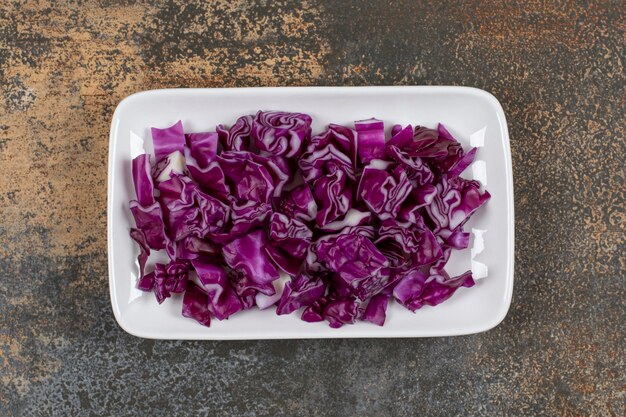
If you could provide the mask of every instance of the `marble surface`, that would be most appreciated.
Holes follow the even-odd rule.
[[[104,1],[13,1],[0,3],[0,214],[0,416],[207,415],[258,416],[549,415],[624,415],[626,405],[625,206],[625,24],[623,2],[473,2],[455,1],[344,2],[168,2]],[[109,123],[116,104],[130,93],[153,88],[247,86],[262,85],[467,85],[486,89],[500,99],[508,118],[514,168],[516,204],[516,279],[511,312],[500,326],[487,333],[464,337],[427,339],[198,342],[140,340],[125,333],[114,321],[108,296],[106,238],[106,184]]]

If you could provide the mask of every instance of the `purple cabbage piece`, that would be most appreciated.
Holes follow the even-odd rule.
[[[345,281],[337,274],[330,273],[329,283],[330,293],[335,297],[340,297],[342,298],[354,296],[355,289]],[[360,284],[364,281],[369,279],[371,277],[368,277],[362,280],[356,282]]]
[[[398,268],[389,268],[389,276],[383,284],[381,289],[376,292],[376,295],[383,294],[391,296],[394,288],[399,281],[403,278],[406,271]]]
[[[318,206],[318,212],[316,218],[316,222],[318,226],[322,227],[344,215],[352,208],[352,196],[351,185],[347,179],[346,174],[342,171],[338,170],[331,174],[320,178],[315,181],[313,185],[313,193]]]
[[[400,221],[407,221],[414,224],[421,222],[420,208],[430,205],[433,201],[437,193],[436,187],[430,184],[426,184],[419,188],[414,188],[410,193],[406,200],[403,203],[397,217]]]
[[[398,130],[386,144],[386,152],[397,164],[403,168],[414,186],[417,187],[432,183],[434,175],[428,165],[424,163],[422,159],[417,156],[410,156],[401,149],[404,147],[409,146],[413,138],[413,129],[411,125],[407,125],[404,129]]]
[[[349,178],[354,180],[356,176],[357,158],[357,137],[355,131],[346,127],[331,124],[326,132],[311,139],[298,163],[305,181],[310,182],[322,176],[332,174],[338,170],[343,171]]]
[[[405,152],[410,156],[414,156],[428,158],[440,158],[445,157],[449,154],[448,147],[454,144],[449,141],[439,141],[439,133],[434,129],[427,128],[423,126],[416,126],[413,133],[413,136],[409,142],[393,142],[396,144]],[[452,152],[456,151],[457,147],[455,146]]]
[[[391,147],[396,146],[404,158],[413,157],[418,157],[426,161],[441,174],[446,174],[450,177],[456,177],[473,162],[476,151],[474,148],[465,154],[461,145],[446,129],[442,124],[439,124],[437,130],[428,128],[421,126],[417,126],[414,131],[413,137],[410,141],[406,140],[405,135],[400,139],[390,141],[392,146],[387,148],[389,153]]]
[[[332,274],[330,281],[330,287],[336,295],[343,298],[350,297],[357,297],[359,300],[364,301],[384,291],[397,280],[397,275],[393,274],[393,270],[389,268],[382,268],[372,272],[372,274],[361,279],[355,280],[349,283],[339,274]]]
[[[385,149],[385,144],[384,123],[380,120],[373,118],[367,120],[363,120],[355,122],[355,127],[358,138],[358,154],[361,161],[365,166],[375,159],[384,159],[386,154]]]
[[[381,223],[379,231],[379,237],[375,242],[376,245],[389,261],[391,266],[397,268],[402,268],[408,266],[415,268],[432,263],[442,257],[442,249],[433,233],[421,222],[415,224],[400,222],[393,220],[386,220]]]
[[[217,154],[218,136],[217,132],[203,132],[201,133],[197,133],[185,134],[186,143],[187,143],[190,151],[190,155],[197,161],[200,167],[207,167]]]
[[[230,236],[240,236],[247,233],[249,231],[259,227],[265,223],[269,218],[271,214],[271,207],[269,204],[252,201],[248,201],[246,202],[237,202],[232,204],[231,211],[232,227],[230,231]]]
[[[430,279],[423,273],[419,270],[412,270],[407,272],[400,282],[395,287],[393,293],[394,297],[403,305],[410,310],[414,311],[425,305],[435,306],[450,298],[459,287],[472,287],[474,282],[470,271],[456,277],[441,282],[435,279]]]
[[[223,152],[218,158],[221,166],[226,177],[230,183],[234,194],[237,199],[244,200],[252,200],[265,203],[269,203],[271,198],[280,196],[284,186],[290,178],[289,163],[283,158],[278,156],[274,157],[270,156],[261,156],[246,152]]]
[[[187,262],[171,261],[167,265],[157,264],[156,267],[157,274],[155,283],[159,286],[162,281],[163,288],[167,291],[174,293],[181,293],[185,291],[187,283],[189,268]],[[164,271],[164,274],[160,273]]]
[[[477,152],[477,148],[472,148],[469,152],[459,157],[455,163],[449,168],[446,174],[450,177],[454,177],[458,176],[469,166],[474,162],[475,156]]]
[[[145,274],[145,266],[149,256],[150,252],[150,248],[146,239],[145,235],[142,231],[137,229],[131,228],[130,233],[131,238],[138,244],[140,249],[140,253],[138,256],[138,261],[140,269],[140,278],[143,278]]]
[[[444,245],[451,247],[458,250],[466,249],[469,245],[470,237],[470,233],[463,231],[462,227],[458,227],[458,228],[454,230],[446,237],[444,241]]]
[[[227,271],[227,275],[237,294],[244,309],[250,309],[256,305],[256,298],[259,293],[269,296],[275,295],[276,291],[274,286],[271,282],[267,283],[260,283],[253,281],[251,277],[244,272],[231,269]]]
[[[259,111],[254,118],[252,124],[251,135],[257,148],[262,151],[272,155],[290,157],[298,156],[301,151],[303,141],[307,140],[311,134],[311,124],[312,120],[309,115],[298,113],[278,112],[274,111],[266,112]]]
[[[227,130],[222,125],[218,125],[217,128],[218,137],[224,151],[228,152],[231,151],[246,151],[250,149],[252,140],[251,138],[252,126],[254,117],[251,115],[247,115],[239,118],[231,128]]]
[[[265,225],[268,221],[272,212],[271,205],[250,200],[245,202],[234,202],[231,207],[230,216],[230,222],[229,226],[225,228],[223,232],[211,235],[209,238],[213,241],[219,244],[226,244],[237,238],[246,234],[250,231],[256,229]]]
[[[158,184],[169,179],[174,176],[179,175],[187,175],[187,168],[184,154],[178,151],[176,151],[159,161],[152,169],[152,176],[155,183]],[[183,151],[188,152],[187,147]]]
[[[302,266],[303,260],[302,258],[297,258],[292,256],[284,250],[280,248],[270,245],[269,245],[264,248],[268,256],[277,267],[293,277],[299,273]]]
[[[342,297],[335,294],[320,297],[305,309],[301,317],[303,321],[310,322],[319,322],[324,320],[328,321],[331,328],[339,328],[346,324],[353,324],[363,312],[359,305],[358,301],[352,297]]]
[[[138,202],[134,200],[130,202],[130,209],[138,229],[139,229],[144,233],[146,241],[151,249],[157,250],[164,249],[168,240],[167,236],[166,236],[161,207],[157,201],[153,205],[146,207],[142,207]]]
[[[310,305],[323,295],[326,290],[326,286],[323,280],[319,277],[313,277],[300,273],[297,277],[286,283],[282,294],[278,304],[276,312],[278,315],[289,314],[296,310]]]
[[[342,235],[358,235],[370,239],[374,239],[376,236],[376,232],[373,226],[360,225],[358,226],[346,227],[337,233],[324,235],[320,237],[310,245],[307,253],[305,265],[307,271],[316,273],[322,271],[327,271],[328,269],[319,258],[318,253],[320,248],[324,251],[328,250],[328,247],[333,245],[337,238]]]
[[[182,124],[180,120],[173,125],[167,128],[162,129],[156,128],[151,129],[152,136],[155,155],[157,163],[166,158],[174,152],[179,152],[183,155],[186,142]]]
[[[451,255],[452,251],[452,247],[444,245],[442,250],[443,254],[441,258],[436,261],[429,267],[428,272],[430,277],[436,279],[441,282],[449,279],[449,275],[445,272],[444,268],[448,261]]]
[[[389,266],[388,260],[385,257],[367,237],[357,234],[341,234],[333,238],[325,240],[317,244],[316,250],[319,261],[323,264],[331,271],[335,272],[349,287],[357,288],[362,281],[380,272],[381,269]]]
[[[358,198],[362,200],[372,212],[378,216],[381,220],[396,218],[403,202],[410,194],[412,187],[404,169],[391,163],[377,160],[364,168],[357,192]]]
[[[386,319],[386,312],[388,303],[390,296],[387,294],[379,294],[372,297],[369,301],[361,318],[363,320],[368,321],[379,326],[383,326]]]
[[[444,141],[450,144],[448,148],[448,157],[440,161],[437,161],[441,171],[446,173],[450,177],[455,177],[461,174],[474,160],[477,149],[473,148],[466,154],[461,146],[458,142],[448,131],[443,124],[438,124],[437,130],[439,135],[440,141]]]
[[[324,296],[319,299],[309,306],[304,309],[301,318],[303,321],[312,323],[315,322],[320,322],[324,320],[323,313],[322,315],[323,309],[324,304],[325,306]]]
[[[284,250],[293,257],[302,259],[306,254],[308,248],[311,242],[313,235],[312,231],[303,223],[299,220],[291,219],[284,215],[279,213],[273,213],[270,218],[269,237],[270,242],[275,246]]]
[[[209,327],[211,322],[211,315],[208,306],[208,299],[207,294],[202,291],[198,286],[192,283],[187,289],[183,297],[182,314],[185,317],[193,319],[204,326]]]
[[[437,235],[447,230],[450,232],[459,227],[465,224],[472,214],[490,199],[490,195],[487,191],[480,193],[480,182],[467,180],[460,177],[449,178],[443,175],[440,183],[436,184],[437,192],[432,203],[424,207],[425,210],[428,215],[428,219],[433,225],[432,230]]]
[[[339,328],[346,324],[351,324],[355,323],[360,313],[359,305],[355,298],[341,298],[328,302],[324,308],[322,316],[328,321],[331,328]]]
[[[277,198],[281,196],[285,186],[292,178],[294,174],[288,160],[282,156],[274,156],[270,155],[264,156],[256,155],[252,154],[253,159],[266,167],[270,175],[273,179],[274,189],[273,197]]]
[[[185,149],[186,168],[190,176],[202,189],[204,191],[212,196],[217,198],[224,202],[229,201],[230,189],[226,183],[226,179],[223,170],[218,161],[214,159],[207,163],[206,166],[201,166],[191,155],[189,149]]]
[[[364,301],[382,292],[386,288],[392,284],[396,277],[392,272],[392,269],[388,268],[383,268],[366,278],[360,281],[357,285],[350,288],[350,295],[354,295],[360,300]]]
[[[316,217],[318,210],[317,205],[314,199],[312,192],[307,184],[301,184],[301,185],[285,193],[285,194],[278,204],[277,210],[281,213],[286,215],[287,217],[305,222],[313,221]]]
[[[218,153],[222,151],[239,150],[243,149],[232,149],[232,146],[227,145],[230,137],[229,130],[223,124],[218,124],[216,127],[216,132],[218,136]],[[228,146],[228,149],[225,148]]]
[[[223,320],[243,309],[243,306],[234,288],[229,281],[225,269],[201,259],[191,260],[192,267],[196,270],[200,282],[204,291],[208,297],[207,303],[209,311],[219,320]]]
[[[135,189],[139,205],[145,207],[153,205],[155,203],[154,192],[154,186],[151,174],[150,156],[146,154],[142,154],[132,160],[132,172]]]
[[[230,208],[219,200],[201,191],[199,187],[188,178],[183,176],[175,176],[159,185],[161,203],[164,208],[164,216],[169,235],[173,240],[177,241],[189,236],[204,238],[208,235],[221,233],[227,224],[230,213]]]
[[[144,291],[153,291],[158,302],[160,304],[173,293],[181,293],[186,290],[188,282],[188,265],[184,262],[172,261],[166,265],[159,263],[155,264],[155,271],[145,275],[138,283],[138,288]]]
[[[170,259],[175,260],[177,259],[188,260],[196,259],[200,257],[215,257],[219,256],[221,249],[210,241],[202,239],[193,236],[189,236],[178,241],[174,241],[170,240],[166,248]]]
[[[405,148],[411,145],[413,141],[413,128],[410,124],[403,128],[402,129],[401,125],[395,125],[392,129],[392,136],[386,144],[387,148],[391,146],[398,148]]]
[[[244,200],[252,200],[264,203],[268,203],[274,192],[274,181],[272,177],[265,166],[254,161],[251,154],[242,152],[223,152],[220,156],[220,164],[227,179],[230,181],[233,193],[237,199]]]
[[[156,276],[155,270],[151,272],[146,274],[142,276],[139,280],[137,284],[138,289],[146,292],[150,292],[154,288],[155,278],[155,274]]]
[[[268,233],[270,244],[265,247],[266,253],[278,267],[290,275],[294,275],[298,273],[305,257],[313,236],[312,232],[305,224],[298,220],[288,218],[286,215],[279,213],[273,213],[270,220],[269,233]]]
[[[241,272],[248,277],[252,282],[259,284],[270,284],[279,277],[278,272],[268,257],[264,249],[268,243],[264,231],[258,230],[233,241],[227,245],[223,247],[223,256],[225,261],[230,268]],[[274,295],[273,286],[271,293],[265,295]]]
[[[400,150],[393,145],[388,147],[388,154],[398,165],[404,169],[413,185],[417,187],[432,183],[434,179],[434,175],[428,165],[423,162],[421,158],[407,156]]]

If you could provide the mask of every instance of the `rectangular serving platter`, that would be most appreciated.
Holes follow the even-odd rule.
[[[465,87],[401,86],[397,87],[283,87],[215,89],[176,89],[145,91],[127,97],[116,107],[111,124],[108,177],[108,252],[110,296],[115,319],[124,330],[135,336],[156,339],[203,339],[212,340],[245,339],[429,337],[470,334],[488,330],[499,324],[507,314],[512,298],[514,262],[514,209],[512,167],[507,125],[502,107],[494,96],[480,89]],[[363,321],[332,330],[326,323],[308,323],[301,321],[298,313],[277,317],[274,307],[263,311],[256,309],[241,312],[224,321],[213,320],[209,329],[181,315],[182,296],[175,296],[158,306],[153,294],[136,290],[139,271],[136,259],[139,250],[129,236],[129,230],[134,224],[128,208],[128,201],[135,198],[131,173],[131,159],[139,152],[152,151],[150,127],[168,127],[181,119],[186,132],[213,131],[218,123],[230,125],[241,115],[255,113],[259,110],[278,110],[307,113],[313,117],[313,133],[321,132],[330,122],[351,126],[354,121],[374,117],[384,120],[388,132],[393,124],[435,126],[441,121],[465,148],[478,147],[476,161],[462,176],[480,180],[493,197],[467,224],[465,230],[471,232],[470,248],[454,254],[446,268],[451,276],[471,269],[477,282],[473,288],[461,288],[447,301],[435,307],[425,306],[414,314],[396,303],[391,303],[383,328]]]

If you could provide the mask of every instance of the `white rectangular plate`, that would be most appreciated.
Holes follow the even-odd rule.
[[[408,86],[404,87],[298,87],[219,89],[178,89],[141,92],[124,99],[115,110],[111,126],[108,183],[108,245],[110,296],[115,317],[122,328],[135,336],[158,339],[255,339],[450,336],[475,333],[491,329],[504,319],[511,301],[513,282],[514,240],[513,183],[508,131],[503,110],[496,98],[482,90],[464,87],[437,87]],[[143,293],[135,288],[138,274],[138,249],[129,236],[129,228],[133,225],[127,204],[134,196],[131,172],[131,153],[138,153],[135,145],[138,138],[145,139],[145,150],[152,151],[150,127],[166,127],[181,119],[186,132],[213,131],[219,122],[231,126],[239,115],[254,114],[257,110],[278,110],[309,113],[313,119],[313,133],[320,132],[329,122],[352,126],[353,121],[374,117],[384,120],[388,132],[393,124],[417,124],[433,127],[442,122],[467,150],[471,145],[479,148],[475,162],[463,176],[479,179],[492,195],[491,199],[465,226],[472,234],[470,249],[455,253],[446,268],[451,276],[472,269],[478,283],[472,288],[460,288],[447,302],[435,307],[425,306],[414,314],[395,303],[391,304],[383,328],[363,321],[332,330],[326,323],[308,323],[301,321],[298,314],[277,316],[273,308],[263,311],[255,309],[239,313],[224,321],[213,320],[210,329],[181,316],[182,297],[173,297],[159,306],[152,293]]]

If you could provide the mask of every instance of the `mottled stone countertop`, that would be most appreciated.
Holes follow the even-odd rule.
[[[625,69],[626,10],[623,2],[507,2],[485,1],[318,2],[231,1],[183,3],[122,0],[80,1],[14,1],[0,3],[0,278],[0,416],[209,415],[258,416],[561,415],[624,415],[626,406],[626,350]],[[142,340],[125,333],[115,322],[109,302],[106,239],[106,191],[108,136],[113,109],[123,97],[141,90],[174,87],[267,86],[277,85],[468,85],[491,91],[501,102],[508,118],[514,170],[516,217],[515,287],[511,309],[502,324],[487,333],[463,337],[422,339],[207,342]]]

